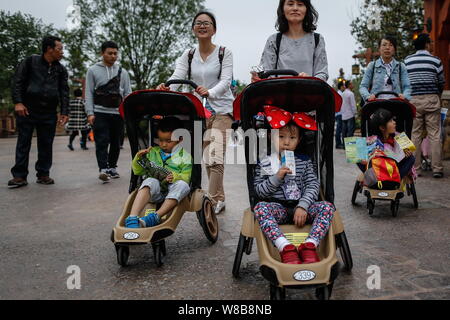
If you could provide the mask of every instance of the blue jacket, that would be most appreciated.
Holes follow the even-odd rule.
[[[362,81],[360,87],[360,93],[365,102],[371,94],[375,94],[384,90],[384,83],[386,75],[387,74],[381,58],[380,58],[374,62],[370,63],[365,73]],[[400,63],[394,59],[393,62],[393,71],[391,76],[393,84],[393,91],[399,94],[403,94],[407,100],[411,100],[411,86],[409,78],[407,69],[404,63]],[[399,69],[401,69],[401,78],[399,72]],[[368,91],[371,86],[371,92]],[[400,79],[401,79],[401,86],[400,83]]]

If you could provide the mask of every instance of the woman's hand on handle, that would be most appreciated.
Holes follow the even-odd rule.
[[[300,72],[298,76],[301,77],[310,77],[310,75],[304,72],[301,73]]]
[[[161,84],[155,89],[158,90],[170,91],[170,88],[165,86],[165,84]]]
[[[196,90],[195,90],[200,96],[205,97],[209,97],[209,90],[206,88],[202,86],[198,86]]]
[[[259,77],[257,72],[251,72],[251,82],[253,83],[261,80],[261,78]]]
[[[372,94],[372,96],[371,94],[368,98],[368,101],[372,101],[376,100],[376,96]]]

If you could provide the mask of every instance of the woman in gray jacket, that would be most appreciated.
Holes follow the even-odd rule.
[[[325,81],[328,81],[328,64],[324,38],[315,32],[318,18],[318,13],[312,5],[310,0],[299,1],[297,0],[280,0],[278,11],[278,18],[276,26],[279,32],[269,37],[266,44],[262,57],[260,65],[264,71],[271,70],[290,69],[294,70],[304,77],[313,76]],[[252,72],[252,82],[260,80],[257,73]]]

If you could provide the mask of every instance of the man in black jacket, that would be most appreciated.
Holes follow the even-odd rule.
[[[68,75],[67,70],[59,62],[63,56],[63,46],[59,38],[49,36],[44,38],[42,42],[42,55],[34,55],[21,62],[16,71],[12,86],[12,96],[15,107],[17,128],[19,133],[16,150],[16,162],[11,171],[14,178],[7,183],[10,188],[17,188],[27,185],[29,156],[34,128],[37,132],[38,158],[35,168],[37,172],[37,183],[47,185],[54,184],[54,180],[49,177],[52,164],[52,150],[57,124],[57,105],[61,105],[61,114],[59,122],[63,126],[68,120],[68,110],[69,98]]]

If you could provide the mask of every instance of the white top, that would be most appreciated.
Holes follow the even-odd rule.
[[[233,114],[233,107],[234,97],[231,90],[231,84],[233,76],[233,56],[230,50],[226,48],[223,61],[221,78],[218,79],[220,72],[219,50],[220,46],[216,46],[215,50],[208,57],[204,62],[201,56],[197,45],[191,66],[191,80],[198,85],[209,89],[209,93],[208,102],[217,114]],[[189,66],[189,55],[190,49],[187,49],[177,61],[175,71],[169,80],[180,79],[187,79]],[[178,86],[173,84],[170,90],[176,90]],[[194,94],[201,99],[200,95]]]
[[[357,113],[356,102],[354,94],[350,89],[346,89],[343,93],[342,98],[343,96],[343,101],[341,109],[342,118],[343,122],[344,120],[348,120],[356,116]]]

